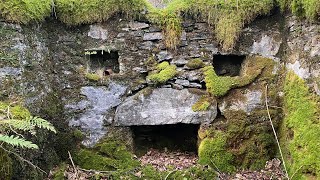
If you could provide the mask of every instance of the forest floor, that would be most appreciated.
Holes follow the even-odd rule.
[[[150,149],[145,155],[139,158],[142,165],[150,165],[159,171],[167,171],[169,166],[171,170],[181,170],[190,168],[197,165],[198,158],[195,153],[169,152],[161,152],[154,149]],[[228,174],[220,172],[217,168],[218,179],[221,180],[268,180],[272,179],[275,180],[279,180],[286,179],[283,171],[281,165],[281,161],[278,159],[274,159],[266,162],[265,168],[259,171],[239,171],[234,174]],[[69,180],[85,180],[90,179],[98,174],[101,180],[108,179],[109,172],[104,172],[92,170],[87,170],[77,167],[70,165],[68,165],[65,172],[64,171],[64,176]],[[139,173],[135,176],[139,177]],[[48,180],[53,179],[49,177]],[[105,173],[105,178],[103,177]]]

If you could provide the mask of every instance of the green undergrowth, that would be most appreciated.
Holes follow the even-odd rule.
[[[144,0],[86,0],[82,1],[76,0],[55,0],[57,16],[63,22],[69,25],[91,24],[92,23],[105,21],[117,13],[122,13],[127,16],[134,16],[141,12],[145,7],[146,5]]]
[[[65,163],[61,163],[58,168],[53,174],[53,180],[63,180],[65,179],[64,174],[67,167],[67,164]]]
[[[251,83],[261,74],[262,78],[269,79],[273,77],[272,71],[275,63],[271,59],[258,56],[250,56],[246,58],[245,63],[242,68],[241,76],[232,77],[228,76],[218,76],[215,72],[213,66],[207,66],[202,69],[205,77],[204,81],[206,82],[207,91],[211,94],[218,97],[224,96],[230,89],[238,87],[242,87],[247,85]]]
[[[1,16],[5,18],[6,20],[10,22],[14,22],[24,24],[26,24],[32,21],[41,21],[45,19],[43,18],[50,16],[51,10],[51,5],[52,1],[50,0],[2,0],[0,4],[0,12]]]
[[[150,165],[142,166],[139,161],[135,160],[133,154],[127,149],[125,145],[109,138],[96,145],[92,148],[88,149],[81,149],[72,156],[76,165],[84,169],[91,170],[101,171],[105,171],[107,173],[101,173],[96,175],[91,178],[98,179],[104,177],[108,179],[124,179],[128,180],[137,179],[172,179],[212,179],[216,178],[216,171],[210,168],[206,168],[200,165],[195,166],[187,169],[176,171],[172,167],[168,167],[168,171],[159,171],[154,168]],[[63,178],[63,173],[66,168],[66,164],[62,163],[59,168],[55,171],[54,176],[56,180]]]
[[[1,176],[0,179],[5,180],[10,180],[12,176],[13,164],[12,160],[9,156],[4,150],[0,149],[0,172]]]
[[[285,116],[281,129],[281,141],[289,171],[289,176],[293,176],[293,179],[320,179],[320,158],[319,153],[320,145],[319,141],[320,133],[320,111],[319,98],[309,92],[309,88],[304,81],[292,72],[289,72],[286,77],[284,90],[285,94],[284,98]]]
[[[102,171],[129,170],[139,165],[138,161],[133,159],[133,155],[126,148],[126,146],[119,142],[112,140],[106,140],[96,145],[91,149],[86,149],[84,148],[79,150],[75,155],[74,159],[76,164],[82,168],[90,170],[91,169]]]
[[[93,180],[106,179],[111,179],[134,180],[141,180],[139,179],[154,180],[162,179],[171,180],[180,180],[188,179],[186,180],[197,179],[217,179],[217,173],[214,169],[206,167],[199,165],[194,166],[187,169],[179,170],[174,170],[171,166],[165,171],[159,171],[150,165],[145,166],[137,166],[130,171],[126,170],[122,170],[105,172],[97,172],[89,178]],[[66,164],[61,164],[59,168],[55,171],[54,176],[54,180],[64,180],[64,172],[66,169]]]
[[[318,19],[320,16],[320,1],[318,0],[277,0],[278,3],[281,9],[284,11],[287,9],[290,9],[292,13],[299,17],[306,17],[309,21],[313,21],[318,20]]]
[[[155,84],[162,84],[166,82],[170,79],[176,76],[177,72],[176,67],[175,65],[171,65],[167,62],[166,61],[157,65],[155,70],[148,75],[147,78],[150,81]]]

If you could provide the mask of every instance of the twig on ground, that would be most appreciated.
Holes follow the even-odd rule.
[[[74,163],[70,152],[68,151],[69,158],[72,164],[74,171],[75,171],[76,179],[78,178],[78,174],[77,169]]]
[[[112,173],[117,171],[103,171],[93,170],[91,169],[89,170],[81,168],[77,168],[80,170],[85,172],[94,173]]]
[[[164,180],[167,180],[170,175],[177,171],[178,170],[172,170],[174,171],[170,171],[167,175]]]
[[[265,94],[265,103],[267,110],[269,120],[274,134],[278,147],[281,157],[283,164],[287,179],[290,180],[284,159],[282,151],[280,145],[275,129],[273,124],[269,109],[268,102],[268,85],[266,85]]]
[[[211,162],[215,167],[219,174],[222,174],[220,170],[219,169],[212,160],[210,160]]]

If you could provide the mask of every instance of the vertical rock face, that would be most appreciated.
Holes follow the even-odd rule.
[[[193,104],[199,100],[200,96],[190,93],[187,89],[181,90],[177,90],[169,88],[158,88],[160,89],[155,89],[149,94],[140,93],[131,97],[127,99],[117,108],[115,118],[115,125],[121,126],[144,125],[153,125],[176,124],[181,123],[194,124],[209,123],[213,121],[217,114],[216,108],[216,104],[213,104],[210,111],[202,112],[194,112],[191,108]]]
[[[268,57],[272,57],[276,56],[279,51],[281,43],[281,41],[277,41],[271,37],[267,35],[263,35],[260,41],[254,42],[251,53],[256,54],[263,55],[261,56]]]
[[[286,26],[288,29],[287,42],[286,40],[287,52],[286,56],[283,60],[288,63],[287,66],[288,69],[291,70],[301,78],[307,81],[310,87],[316,94],[320,95],[319,91],[320,79],[320,65],[319,61],[320,55],[320,39],[319,32],[320,24],[313,24],[301,21],[300,21],[295,17],[287,17]]]
[[[112,83],[107,87],[109,88],[103,87],[86,86],[81,88],[81,95],[85,95],[86,99],[81,101],[76,104],[70,104],[65,107],[75,112],[78,111],[77,115],[69,121],[69,125],[79,127],[88,134],[88,138],[82,142],[87,146],[91,146],[98,142],[107,132],[106,131],[105,125],[111,124],[113,120],[112,109],[117,106],[121,103],[121,96],[125,93],[126,87],[113,83]]]

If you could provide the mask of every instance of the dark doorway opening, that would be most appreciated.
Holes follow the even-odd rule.
[[[96,50],[86,50],[86,55],[89,60],[89,69],[91,73],[95,73],[99,72],[99,71],[104,73],[104,75],[109,75],[113,73],[119,73],[120,69],[119,68],[119,56],[118,51],[114,51]]]
[[[176,124],[172,125],[166,125],[144,126],[132,126],[131,128],[133,133],[134,141],[134,147],[135,153],[139,156],[143,155],[150,149],[156,149],[162,151],[166,151],[166,150],[170,151],[193,152],[197,152],[198,132],[200,125],[188,124]]]
[[[245,55],[214,55],[213,60],[213,64],[215,71],[218,76],[240,76],[241,66],[246,57]]]

